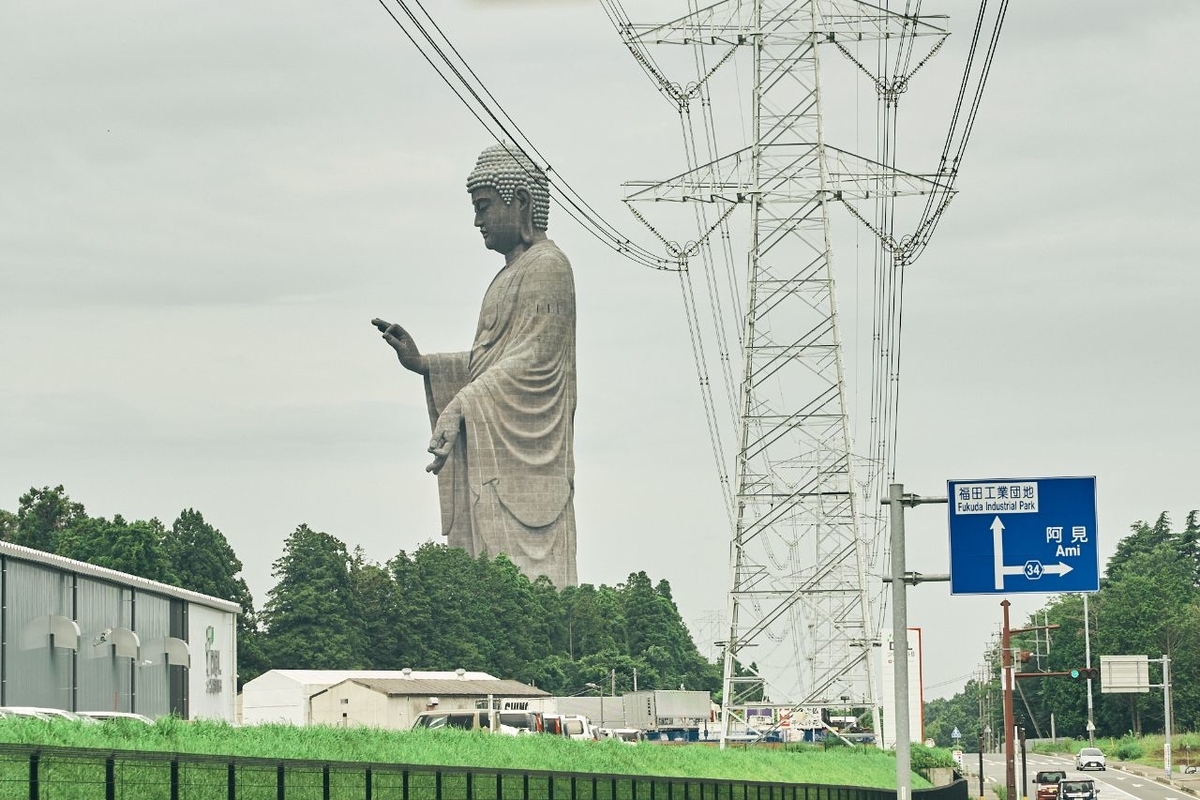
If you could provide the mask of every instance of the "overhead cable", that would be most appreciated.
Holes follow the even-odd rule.
[[[554,173],[550,185],[552,198],[564,212],[605,245],[638,264],[660,270],[678,270],[678,260],[661,256],[635,243],[609,223],[576,192],[559,172],[555,171],[483,83],[426,10],[419,0],[411,0],[425,20],[419,19],[407,0],[394,0],[407,24],[389,6],[386,0],[378,0],[379,4],[467,109],[499,143],[519,150],[548,174]]]

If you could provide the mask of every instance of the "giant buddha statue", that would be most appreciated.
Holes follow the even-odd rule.
[[[559,588],[577,584],[574,491],[573,425],[576,402],[576,325],[573,274],[566,256],[546,235],[549,207],[548,178],[529,158],[510,144],[485,148],[467,180],[475,220],[487,248],[504,255],[504,263],[484,295],[472,347],[463,353],[422,354],[404,327],[377,318],[372,321],[407,370],[423,376],[432,432],[428,450],[434,457],[427,470],[437,476],[443,534],[450,546],[464,548],[471,556],[504,554],[532,579],[544,574]]]

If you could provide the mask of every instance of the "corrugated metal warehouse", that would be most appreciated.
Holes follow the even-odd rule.
[[[173,713],[185,719],[214,718],[233,722],[236,691],[236,619],[241,607],[231,602],[5,542],[0,542],[0,647],[0,705],[53,707],[75,711],[108,710],[134,712],[155,718]]]

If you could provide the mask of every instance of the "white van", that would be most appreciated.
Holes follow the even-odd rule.
[[[490,712],[485,709],[464,709],[449,711],[426,711],[418,714],[412,727],[414,730],[423,728],[428,729],[437,729],[452,728],[476,731],[491,732],[492,721]],[[501,718],[496,732],[508,735],[517,735],[520,731],[515,727],[505,724]]]

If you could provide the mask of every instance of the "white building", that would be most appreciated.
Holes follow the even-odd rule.
[[[546,692],[516,681],[498,679],[488,673],[463,671],[416,671],[407,669],[393,671],[367,670],[270,670],[243,686],[241,720],[243,724],[285,723],[302,725],[310,723],[371,726],[409,729],[416,714],[431,706],[448,710],[474,708],[476,701],[489,698],[537,698],[550,696]]]
[[[185,719],[212,718],[233,721],[236,692],[236,617],[242,611],[237,604],[113,570],[0,541],[0,623],[5,636],[0,637],[0,704],[59,708],[74,711],[115,710],[157,717],[174,714]]]
[[[505,700],[510,708],[516,703],[550,697],[548,693],[514,680],[457,678],[423,678],[419,672],[407,678],[350,678],[314,694],[310,700],[310,719],[312,723],[349,726],[363,726],[399,730],[410,729],[419,712],[435,709],[447,711],[475,709],[480,700]]]

